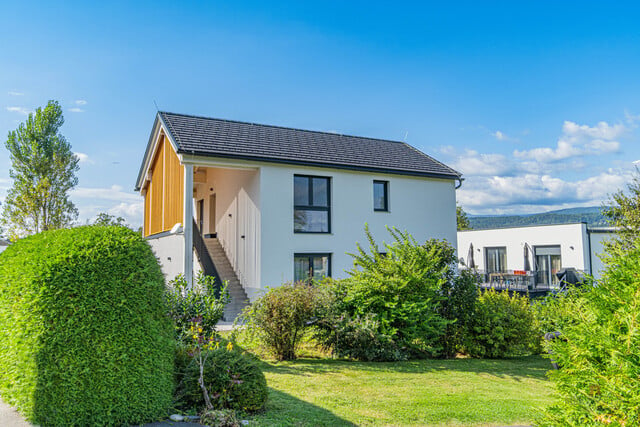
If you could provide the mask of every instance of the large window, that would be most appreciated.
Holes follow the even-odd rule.
[[[506,272],[506,247],[492,247],[488,248],[485,248],[486,272],[487,274],[498,273],[502,273]]]
[[[388,181],[380,181],[374,180],[373,183],[374,209],[374,211],[389,211],[388,200]]]
[[[294,254],[294,280],[298,281],[321,280],[322,278],[331,276],[331,254],[320,254],[316,253],[312,254],[299,254]]]
[[[534,249],[536,257],[537,275],[537,285],[542,285],[552,287],[558,286],[559,282],[556,273],[562,268],[561,255],[561,246],[536,246]]]
[[[299,233],[329,233],[331,228],[330,225],[330,178],[325,177],[294,175],[294,232]]]

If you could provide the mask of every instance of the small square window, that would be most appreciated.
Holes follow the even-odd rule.
[[[388,189],[389,185],[388,181],[380,181],[374,180],[373,183],[374,209],[374,211],[389,211],[388,196]]]

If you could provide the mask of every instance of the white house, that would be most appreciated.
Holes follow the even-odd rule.
[[[597,279],[601,276],[604,266],[599,256],[604,253],[603,241],[614,237],[615,229],[607,227],[590,227],[585,223],[532,226],[492,229],[459,231],[457,235],[459,254],[466,267],[472,264],[481,272],[485,274],[485,281],[489,283],[505,279],[530,281],[530,288],[543,289],[552,289],[558,286],[558,280],[555,273],[564,268],[572,268],[593,276]]]
[[[9,242],[2,239],[0,239],[0,253],[7,249],[10,243]]]
[[[365,243],[364,226],[367,222],[373,235],[379,242],[389,238],[384,226],[394,226],[410,232],[418,239],[439,238],[456,244],[455,187],[461,181],[459,173],[403,142],[351,136],[160,112],[156,116],[135,188],[145,197],[144,234],[154,249],[168,278],[182,273],[191,282],[194,270],[203,269],[207,273],[229,281],[233,299],[253,298],[267,286],[277,286],[284,282],[324,276],[342,277],[352,265],[352,258],[345,253],[355,251],[356,242]]]

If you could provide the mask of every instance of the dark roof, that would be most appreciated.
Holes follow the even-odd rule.
[[[164,123],[177,145],[177,153],[263,161],[383,172],[455,179],[461,177],[458,172],[407,144],[401,142],[281,127],[163,112],[158,112],[160,119]]]

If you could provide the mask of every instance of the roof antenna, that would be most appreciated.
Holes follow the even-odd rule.
[[[403,141],[406,142],[408,135],[408,131],[406,131],[405,134]]]
[[[159,112],[159,109],[157,104],[155,100],[153,100],[154,105],[156,108],[157,112]]]

